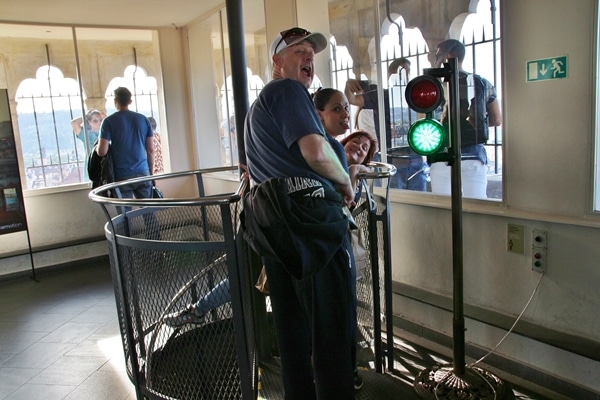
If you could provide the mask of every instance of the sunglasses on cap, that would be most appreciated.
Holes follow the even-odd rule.
[[[277,54],[277,50],[283,41],[287,45],[291,43],[296,42],[298,38],[305,37],[311,34],[311,32],[301,28],[297,28],[292,28],[288,30],[280,32],[281,39],[277,43],[277,44],[274,48],[274,54]]]

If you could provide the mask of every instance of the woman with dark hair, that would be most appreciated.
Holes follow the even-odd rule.
[[[359,172],[368,170],[366,164],[373,160],[374,155],[377,150],[378,143],[375,137],[363,130],[356,131],[340,141],[333,139],[339,137],[347,132],[349,128],[349,103],[344,93],[338,90],[331,88],[320,89],[313,94],[313,101],[324,128],[329,137],[329,141],[344,166],[348,165],[348,170],[353,186],[356,191],[356,177]],[[358,191],[357,199],[360,197],[360,191]]]
[[[313,100],[315,107],[327,134],[335,138],[346,133],[350,127],[349,122],[350,114],[349,103],[344,93],[338,90],[331,88],[319,89],[313,96]]]

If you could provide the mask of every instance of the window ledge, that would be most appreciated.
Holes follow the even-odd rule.
[[[511,209],[503,201],[489,200],[463,199],[462,206],[463,212],[467,213],[482,214],[528,220],[596,228],[600,228],[600,214],[569,215],[549,214],[526,210]],[[391,203],[395,203],[437,208],[451,209],[452,205],[450,196],[438,195],[426,192],[422,192],[393,189],[389,191],[389,199]],[[380,195],[385,196],[384,190],[380,188],[374,188],[374,192]]]
[[[88,191],[91,190],[91,183],[80,183],[76,184],[52,187],[36,189],[27,189],[23,190],[23,195],[25,198],[41,196],[59,193],[69,192],[76,191],[84,190]]]

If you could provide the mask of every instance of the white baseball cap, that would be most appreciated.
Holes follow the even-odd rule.
[[[280,32],[273,41],[270,47],[270,56],[277,54],[283,50],[304,40],[308,41],[314,46],[315,54],[323,50],[327,47],[328,42],[326,38],[323,34],[316,32],[312,33],[304,28],[295,27],[290,29]]]

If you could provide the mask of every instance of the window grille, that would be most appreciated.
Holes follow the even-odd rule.
[[[392,76],[388,82],[383,82],[383,86],[389,89],[391,110],[390,119],[394,146],[406,145],[406,133],[409,126],[417,117],[415,113],[409,109],[405,102],[404,93],[407,82],[413,77],[422,74],[423,69],[431,67],[429,59],[430,51],[418,28],[406,29],[402,16],[397,16],[388,26],[388,33],[381,38],[382,69],[385,76],[391,61],[404,56],[411,62],[411,72],[408,76],[404,70],[398,76]],[[495,85],[499,102],[502,96],[499,77],[501,76],[500,49],[501,39],[498,18],[499,12],[495,0],[478,2],[477,12],[469,15],[462,24],[458,39],[465,43],[466,55],[463,67],[466,71],[477,73]],[[331,46],[332,83],[335,88],[343,90],[347,80],[354,77],[352,57],[349,53],[347,47],[339,44],[332,37]],[[501,174],[502,166],[502,127],[491,127],[489,140],[486,146],[489,161],[488,172],[495,175]]]
[[[71,121],[75,115],[81,115],[81,95],[76,81],[72,79],[65,79],[59,69],[47,65],[39,68],[35,79],[27,79],[20,84],[15,98],[17,102],[17,115],[27,188],[33,189],[81,183],[87,180],[85,169],[87,154],[85,136],[81,136],[82,140],[78,140],[71,127]]]

